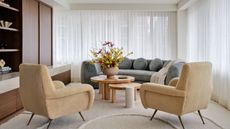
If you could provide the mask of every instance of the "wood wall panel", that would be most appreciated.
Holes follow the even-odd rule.
[[[39,56],[39,40],[38,35],[39,37],[38,31],[39,33],[38,22],[39,10],[39,5],[38,1],[34,0],[23,0],[22,4],[23,14],[23,63],[40,63],[38,62]]]
[[[51,65],[52,65],[52,8],[42,3],[40,3],[39,12],[40,10],[40,64]]]

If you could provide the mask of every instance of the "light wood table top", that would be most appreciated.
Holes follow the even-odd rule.
[[[113,79],[108,79],[106,75],[101,75],[97,76],[91,77],[91,81],[98,83],[100,82],[101,83],[106,83],[113,84],[120,83],[118,84],[123,83],[129,83],[135,80],[135,78],[131,76],[119,75],[115,75]],[[121,80],[121,76],[122,77],[127,77],[123,79],[123,78]]]
[[[121,84],[110,84],[109,87],[113,89],[119,89],[117,90],[122,89],[120,90],[124,89],[128,87],[132,87],[138,89],[140,88],[141,84],[139,83],[123,83]]]

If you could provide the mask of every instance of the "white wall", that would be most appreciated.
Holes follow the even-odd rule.
[[[148,4],[73,4],[69,7],[73,10],[145,10],[162,11],[177,11],[177,6],[175,5],[167,5],[163,4],[165,5]]]
[[[191,6],[193,6],[191,5],[198,1],[199,0],[180,0],[180,2],[178,4],[178,10],[185,10]]]

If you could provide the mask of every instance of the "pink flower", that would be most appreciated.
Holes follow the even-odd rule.
[[[99,54],[102,52],[102,49],[101,49],[96,53]]]
[[[105,41],[105,44],[104,42],[103,46],[107,46],[106,45],[110,47],[113,47],[115,45],[113,43],[109,41]]]

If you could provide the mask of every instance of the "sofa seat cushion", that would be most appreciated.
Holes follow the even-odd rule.
[[[135,81],[139,81],[150,82],[150,79],[153,73],[156,73],[153,71],[142,70],[128,69],[130,70],[126,69],[120,69],[118,74],[121,75],[127,75],[135,77]]]

